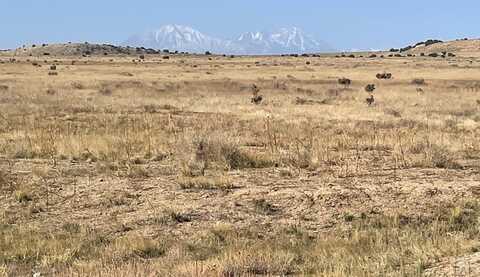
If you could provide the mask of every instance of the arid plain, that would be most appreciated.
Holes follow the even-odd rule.
[[[244,57],[168,54],[125,55],[75,56],[0,54],[0,275],[12,276],[115,276],[272,276],[295,275],[324,276],[474,276],[479,273],[480,227],[480,61],[476,49],[447,58],[422,56],[388,57],[388,53],[356,53],[354,58],[329,55],[311,57]],[[376,73],[392,73],[392,79],[376,79]],[[352,79],[350,86],[337,83],[341,77]],[[375,84],[376,90],[369,94],[364,89],[367,84]],[[252,93],[258,90],[260,101],[252,102]],[[370,106],[365,99],[372,94],[375,100]]]

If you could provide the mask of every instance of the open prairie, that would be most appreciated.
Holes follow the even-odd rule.
[[[260,276],[304,275],[317,276],[473,276],[480,274],[476,252],[480,250],[480,59],[460,56],[443,58],[417,57],[354,58],[328,56],[314,57],[239,57],[174,55],[116,56],[81,57],[65,56],[16,57],[14,61],[5,53],[0,59],[0,275],[13,276],[103,276]],[[392,72],[392,79],[377,79],[376,74]],[[337,83],[343,77],[351,79],[351,85]],[[376,90],[367,93],[364,87],[374,83]]]

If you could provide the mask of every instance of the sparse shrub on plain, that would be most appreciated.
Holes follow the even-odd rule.
[[[369,84],[367,85],[366,85],[364,89],[365,89],[365,91],[370,93],[374,91],[376,88],[375,84]]]
[[[196,136],[190,144],[189,148],[191,152],[183,153],[183,157],[181,160],[181,166],[184,175],[192,177],[199,176],[204,176],[207,169],[225,170],[236,170],[250,168],[263,168],[272,166],[274,164],[271,160],[264,156],[249,153],[243,150],[236,144],[231,142],[229,138],[223,138],[226,140],[221,140],[217,138],[205,136]]]
[[[461,169],[462,167],[455,159],[453,153],[452,153],[443,147],[438,146],[433,144],[429,150],[429,155],[432,166],[437,167],[435,168],[456,169]]]
[[[339,79],[338,78],[338,82],[341,86],[342,85],[346,88],[347,88],[351,85],[352,81],[350,79],[343,77]]]
[[[265,199],[263,198],[259,198],[261,199],[257,199],[253,200],[253,205],[255,209],[257,212],[262,214],[269,215],[275,214],[275,213],[279,210],[275,207]]]
[[[18,202],[22,203],[26,203],[32,201],[33,199],[32,193],[30,188],[26,186],[23,186],[19,188],[14,192],[15,198]]]
[[[54,95],[58,92],[57,91],[51,88],[49,88],[49,90],[48,88],[46,92],[47,94],[48,95]]]
[[[379,79],[392,79],[392,73],[382,72],[384,73],[380,73],[376,74],[376,78]]]
[[[235,170],[249,168],[263,168],[272,166],[273,162],[269,160],[265,157],[258,155],[251,154],[247,152],[243,151],[237,146],[233,144],[223,144],[220,148],[220,154],[222,158],[225,162],[229,170],[230,168]]]
[[[157,219],[160,224],[164,225],[168,225],[175,224],[173,225],[189,222],[193,221],[192,220],[189,215],[178,210],[174,209],[167,209],[162,212],[162,214],[159,219]]]
[[[416,78],[412,80],[412,83],[413,85],[422,86],[426,85],[425,79],[421,78]]]

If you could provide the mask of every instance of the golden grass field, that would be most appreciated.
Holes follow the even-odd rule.
[[[0,276],[96,276],[272,276],[295,275],[324,276],[439,276],[440,272],[454,276],[475,276],[479,269],[470,263],[480,248],[480,59],[461,57],[438,59],[422,57],[397,58],[273,57],[171,56],[168,60],[148,54],[142,63],[135,57],[19,57],[13,63],[5,53],[0,67]],[[365,87],[369,83],[376,84],[375,105],[367,106]],[[251,103],[253,83],[259,88],[264,100],[258,105]],[[376,80],[375,74],[391,71],[393,80]],[[337,83],[339,77],[352,78],[352,85],[347,88]],[[415,79],[424,79],[425,83],[411,83]]]

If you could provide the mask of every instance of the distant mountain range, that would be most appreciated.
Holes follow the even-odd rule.
[[[166,25],[156,30],[132,36],[122,44],[126,46],[143,47],[147,48],[175,50],[196,53],[202,53],[209,51],[213,53],[236,54],[252,55],[271,54],[306,53],[327,52],[331,52],[336,51],[327,43],[317,40],[296,27],[284,28],[271,32],[249,32],[242,34],[236,39],[230,40],[218,38],[204,34],[199,31],[187,26],[177,25]]]

